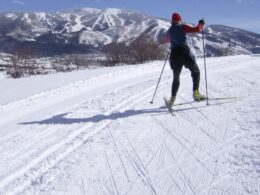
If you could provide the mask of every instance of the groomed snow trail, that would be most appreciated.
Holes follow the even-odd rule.
[[[117,194],[132,195],[205,194],[260,194],[260,98],[260,57],[242,56],[214,58],[207,59],[208,69],[208,84],[210,97],[239,97],[234,99],[218,100],[211,100],[207,107],[206,102],[192,103],[192,98],[190,73],[183,68],[181,79],[181,84],[176,103],[186,103],[175,107],[176,116],[170,115],[164,105],[162,97],[170,94],[172,75],[170,68],[166,69],[153,105],[149,103],[152,97],[162,66],[164,62],[156,62],[135,66],[126,66],[63,74],[52,75],[45,77],[33,77],[16,81],[5,79],[1,80],[0,89],[7,92],[0,99],[0,136],[0,194],[86,194],[90,195]],[[204,92],[203,61],[199,59],[198,63],[201,70],[201,92]],[[21,86],[29,88],[21,90]]]

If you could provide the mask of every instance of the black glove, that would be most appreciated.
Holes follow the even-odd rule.
[[[205,25],[205,21],[206,20],[203,19],[199,20],[199,24]]]

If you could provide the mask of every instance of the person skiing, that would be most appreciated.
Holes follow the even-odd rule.
[[[199,32],[204,28],[205,22],[203,19],[199,20],[198,25],[195,27],[186,24],[182,24],[182,19],[179,13],[172,13],[172,23],[171,27],[167,30],[167,39],[170,43],[170,57],[169,59],[171,68],[173,71],[173,79],[171,92],[171,96],[170,101],[169,99],[167,103],[171,108],[174,104],[179,87],[180,83],[180,75],[183,65],[190,70],[192,78],[193,84],[193,97],[195,101],[200,101],[206,99],[206,96],[202,95],[199,91],[200,75],[200,71],[196,62],[195,56],[194,56],[189,47],[187,42],[186,33],[195,33]]]

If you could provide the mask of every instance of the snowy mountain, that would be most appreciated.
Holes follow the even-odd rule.
[[[174,107],[174,118],[164,106],[163,96],[169,96],[172,80],[172,72],[167,64],[153,104],[149,103],[153,95],[164,61],[156,61],[144,64],[112,67],[36,76],[20,79],[12,79],[0,76],[0,141],[0,194],[79,195],[110,195],[114,194],[135,195],[244,195],[259,195],[260,158],[260,117],[260,78],[260,56],[242,56],[214,57],[207,59],[208,70],[210,105],[205,102],[192,102],[192,87],[189,70],[182,70],[182,79],[176,103],[184,103]],[[205,93],[204,78],[202,73],[201,93]],[[231,99],[214,100],[214,97],[238,97]],[[198,59],[198,63],[203,73],[203,59]]]
[[[129,43],[135,39],[143,33],[147,34],[155,40],[162,40],[166,31],[170,25],[169,20],[148,16],[136,11],[120,9],[110,8],[104,10],[88,8],[80,9],[56,12],[52,14],[39,12],[25,13],[8,12],[0,14],[0,37],[1,51],[9,53],[18,48],[29,47],[41,55],[49,55],[65,53],[73,53],[90,52],[94,50],[100,50],[101,47],[112,42],[124,42]],[[211,25],[206,28],[207,47],[208,55],[217,56],[215,55],[236,54],[260,53],[259,44],[260,46],[260,35],[235,28],[218,25]],[[202,41],[200,35],[191,36],[190,42],[199,55],[202,50]]]

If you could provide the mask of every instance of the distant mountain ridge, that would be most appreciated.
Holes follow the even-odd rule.
[[[113,42],[124,42],[128,43],[134,40],[139,36],[144,33],[148,35],[155,40],[162,40],[167,30],[170,26],[170,21],[165,19],[158,18],[146,15],[137,11],[112,8],[102,9],[84,8],[65,11],[60,11],[52,14],[41,12],[25,12],[21,13],[11,12],[0,13],[0,52],[12,53],[17,48],[30,47],[36,52],[42,55],[52,55],[66,53],[81,53],[98,51],[103,46]],[[211,56],[216,56],[228,54],[243,54],[260,53],[260,35],[236,28],[219,25],[210,25],[205,28],[207,54]],[[200,33],[189,37],[190,44],[199,56],[202,52],[202,42]]]

